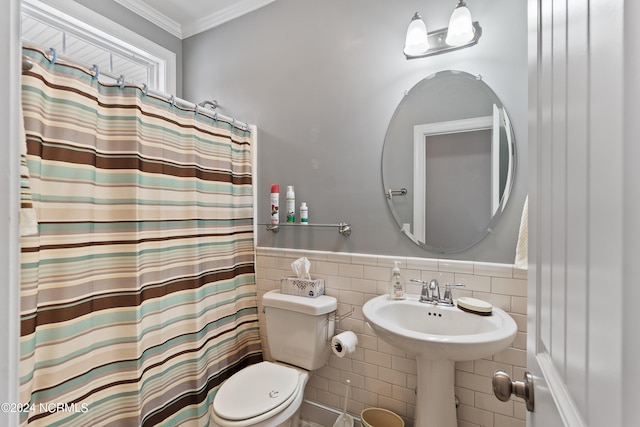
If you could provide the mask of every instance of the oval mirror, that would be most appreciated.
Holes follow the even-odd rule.
[[[401,231],[417,244],[432,252],[449,253],[460,252],[476,244],[492,231],[500,217],[508,200],[515,173],[515,138],[505,108],[491,88],[478,77],[465,72],[448,70],[431,75],[417,83],[400,102],[390,122],[384,142],[382,161],[383,188],[391,211]]]

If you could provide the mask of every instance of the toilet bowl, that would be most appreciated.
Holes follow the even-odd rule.
[[[309,372],[305,370],[275,362],[261,362],[261,363],[247,367],[230,378],[221,386],[210,408],[211,425],[217,427],[293,427],[297,425],[305,387],[309,377]]]
[[[234,374],[221,385],[210,407],[210,425],[217,427],[297,427],[305,388],[311,371],[320,368],[328,362],[330,351],[330,339],[334,332],[334,313],[337,308],[337,299],[325,295],[315,298],[281,294],[278,290],[267,292],[262,299],[266,322],[266,335],[271,355],[275,361],[267,361],[251,365]]]

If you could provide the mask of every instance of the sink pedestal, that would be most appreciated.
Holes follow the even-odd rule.
[[[457,427],[454,385],[454,362],[449,360],[431,360],[417,354],[417,387],[415,421],[415,427]]]

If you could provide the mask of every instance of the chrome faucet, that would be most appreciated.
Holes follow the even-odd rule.
[[[444,295],[441,299],[439,284],[437,280],[433,279],[429,282],[417,279],[411,279],[411,282],[422,284],[422,288],[419,301],[436,305],[440,305],[453,306],[452,289],[453,287],[457,288],[464,287],[464,284],[452,284],[446,283]]]
[[[438,282],[436,279],[432,279],[429,283],[429,288],[431,292],[431,296],[432,302],[438,303],[441,300],[440,295],[440,290]]]

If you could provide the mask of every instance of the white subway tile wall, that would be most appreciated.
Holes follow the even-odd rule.
[[[366,255],[358,254],[280,249],[259,247],[257,251],[256,273],[260,306],[260,323],[265,359],[271,360],[265,333],[261,302],[263,293],[280,287],[280,278],[292,274],[291,263],[302,255],[310,260],[312,277],[325,279],[325,293],[338,299],[338,315],[353,310],[353,315],[341,321],[337,331],[350,330],[357,334],[359,342],[355,352],[342,358],[332,354],[328,364],[313,373],[305,390],[305,399],[338,409],[342,408],[346,379],[351,380],[352,390],[347,411],[357,416],[366,407],[380,407],[388,409],[402,416],[407,427],[412,427],[415,408],[416,365],[414,356],[397,349],[377,338],[371,329],[367,327],[362,312],[364,303],[375,296],[386,293],[393,261],[399,260],[404,278],[436,279],[440,282],[463,283],[466,287],[454,290],[454,297],[469,296],[485,300],[509,313],[518,324],[518,333],[512,346],[490,358],[456,363],[455,380],[455,391],[460,403],[457,413],[459,427],[525,427],[526,410],[522,399],[514,398],[508,402],[501,402],[494,397],[491,382],[494,371],[500,369],[507,372],[515,379],[523,379],[526,368],[526,307],[527,271],[516,269],[512,265],[448,260]],[[420,285],[408,284],[408,293],[419,294]]]

